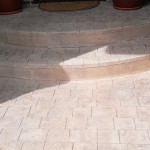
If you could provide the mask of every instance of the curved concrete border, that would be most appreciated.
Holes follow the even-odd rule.
[[[121,75],[138,72],[148,70],[150,69],[150,56],[144,56],[144,57],[137,59],[119,62],[115,64],[110,65],[98,66],[94,67],[90,67],[76,68],[72,66],[73,67],[67,68],[63,68],[60,66],[54,66],[50,68],[38,68],[34,67],[32,68],[24,66],[16,67],[10,66],[0,66],[0,76],[12,77],[17,78],[31,79],[46,80],[66,80],[64,81],[73,80],[79,80],[96,79],[101,78],[114,76]]]
[[[19,45],[23,46],[44,47],[50,46],[48,47],[73,47],[90,46],[102,44],[106,44],[116,42],[123,40],[129,40],[133,38],[150,35],[150,24],[143,24],[145,25],[130,26],[126,27],[122,27],[106,29],[95,30],[80,32],[55,32],[51,33],[45,32],[38,32],[12,31],[1,31],[0,34],[0,41],[9,44]]]

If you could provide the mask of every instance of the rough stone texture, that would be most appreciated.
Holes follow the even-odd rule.
[[[66,35],[66,38],[60,43],[55,36],[49,45],[60,44],[67,45],[67,42],[75,46],[81,42],[87,47],[70,47],[56,48],[48,47],[40,48],[15,46],[0,44],[0,149],[9,150],[91,150],[150,150],[150,94],[149,90],[150,86],[150,71],[145,71],[140,73],[130,74],[119,77],[114,77],[115,73],[120,74],[129,73],[142,70],[148,70],[150,65],[150,45],[149,43],[150,37],[145,37],[129,40],[120,41],[120,37],[128,39],[134,36],[149,34],[149,5],[140,10],[129,12],[119,11],[112,9],[109,3],[107,5],[102,2],[100,7],[82,12],[62,13],[50,13],[41,11],[36,8],[27,8],[21,13],[13,15],[14,19],[10,19],[10,16],[0,16],[1,27],[3,34],[2,39],[6,40],[4,32],[5,30],[9,31],[8,41],[13,38],[16,43],[14,36],[21,41],[28,40],[27,37],[36,34],[35,39],[40,34],[47,36],[44,32],[49,31],[49,36],[61,32],[66,32],[72,36]],[[104,42],[102,38],[95,34],[98,32],[92,29],[101,30],[101,35],[107,34],[111,35],[108,41],[114,42],[111,36],[115,36],[116,43],[93,46],[87,46],[86,39],[91,44],[95,41],[92,37],[99,38],[97,42]],[[96,80],[76,81],[77,78],[84,79],[96,77]],[[77,39],[73,32],[82,35],[82,39]],[[110,77],[102,79],[97,79],[98,77],[107,76],[109,72]],[[46,81],[54,76],[57,81]],[[102,67],[101,72],[97,72],[97,67]],[[94,31],[93,37],[87,36],[87,31],[90,35]],[[21,36],[13,34],[11,29]],[[120,71],[117,63],[122,65]],[[106,35],[102,37],[106,40],[108,37]],[[41,43],[45,41],[39,37]],[[29,41],[34,44],[38,41]],[[131,26],[136,28],[131,31]],[[31,79],[19,79],[29,77]],[[75,79],[75,81],[68,81],[71,79]],[[25,29],[27,23],[29,27]],[[116,36],[121,32],[121,36]],[[20,38],[24,35],[24,40]],[[72,42],[70,37],[74,38]],[[36,20],[37,16],[40,19]],[[70,23],[67,22],[70,18]],[[64,36],[59,36],[60,39]],[[113,66],[113,68],[109,67],[106,66]],[[16,77],[11,78],[6,76]]]
[[[112,2],[101,2],[100,6],[90,10],[74,12],[62,12],[60,13],[43,11],[37,8],[37,6],[33,6],[28,8],[25,8],[23,12],[13,15],[13,18],[9,16],[0,16],[0,20],[1,24],[0,27],[2,30],[0,33],[0,37],[1,41],[18,45],[31,46],[44,46],[46,45],[52,47],[56,46],[61,47],[71,46],[69,47],[85,46],[101,44],[110,43],[118,41],[125,39],[129,39],[140,36],[145,36],[150,34],[149,28],[150,26],[149,12],[150,8],[148,4],[144,8],[135,11],[127,12],[115,10],[112,6]]]
[[[0,79],[3,88],[0,91],[1,115],[0,120],[0,149],[24,150],[28,149],[35,150],[46,150],[50,149],[55,150],[112,150],[149,150],[150,145],[150,141],[149,137],[150,133],[150,120],[149,91],[148,85],[150,80],[150,71],[119,77],[114,77],[102,79],[86,81],[56,82],[50,82],[35,80],[30,80],[16,79],[4,77]],[[134,83],[140,83],[145,80],[148,82],[141,86],[128,88],[127,84],[131,85],[131,80]],[[47,105],[47,103],[42,105],[38,105],[42,99],[48,101],[54,101],[53,105]],[[103,90],[100,85],[101,81],[103,85],[108,82],[115,83],[120,86],[114,86],[107,83]],[[59,101],[66,101],[58,107],[57,99]],[[28,103],[29,101],[36,99],[36,104]],[[131,99],[137,97],[137,101],[133,100],[132,103],[128,103]],[[23,103],[28,104],[29,106],[17,105]],[[8,101],[11,101],[11,106],[8,106]],[[124,82],[125,79],[129,79],[128,83]],[[141,96],[146,98],[140,100]],[[92,88],[87,87],[91,85]],[[112,101],[108,101],[109,98]]]
[[[114,76],[124,74],[132,73],[149,69],[150,63],[150,48],[149,43],[150,37],[149,36],[145,37],[129,40],[125,40],[111,44],[73,48],[69,47],[57,48],[43,48],[23,47],[0,44],[0,69],[1,73],[0,76],[6,76],[10,77],[30,79],[47,80],[80,80],[91,79]],[[126,78],[122,79],[121,77],[117,80],[113,81],[106,84],[103,80],[103,86],[111,86],[121,89],[123,85],[129,88],[138,87],[142,84],[146,83],[147,81],[138,82],[138,80],[133,83],[132,79]],[[36,98],[34,101],[30,101],[26,103],[18,103],[18,105],[24,105],[28,106],[29,102],[36,106]],[[57,100],[58,106],[66,100]],[[24,90],[28,90],[30,87],[29,83],[26,84],[29,85],[24,87]],[[37,87],[36,83],[31,83],[36,85],[33,87],[33,91]],[[102,86],[102,83],[96,85],[99,87]],[[76,105],[75,100],[74,103],[67,105]],[[53,106],[53,101],[48,104]],[[83,88],[82,84],[77,88]],[[89,88],[95,88],[93,84]],[[39,106],[43,104],[39,102]],[[4,81],[0,81],[3,83]]]

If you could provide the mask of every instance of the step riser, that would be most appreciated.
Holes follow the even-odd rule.
[[[120,28],[105,30],[95,31],[75,33],[76,32],[57,33],[35,32],[12,32],[4,31],[0,33],[0,41],[5,43],[8,44],[12,44],[21,46],[46,47],[74,47],[91,46],[95,45],[112,43],[117,42],[123,40],[128,40],[139,37],[143,36],[147,36],[150,35],[150,24],[146,24],[148,25],[129,27]]]
[[[150,69],[150,57],[144,58],[146,59],[131,62],[127,62],[114,65],[105,66],[89,68],[62,68],[58,66],[54,68],[47,68],[43,69],[37,68],[29,68],[5,67],[0,67],[0,76],[12,77],[17,78],[31,79],[44,80],[66,80],[64,81],[73,80],[80,80],[95,79],[107,77],[122,75],[126,74],[139,72],[141,71],[145,71]]]

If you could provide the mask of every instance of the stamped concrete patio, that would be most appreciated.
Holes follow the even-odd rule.
[[[67,13],[54,13],[44,12],[33,6],[32,8],[25,8],[23,12],[10,16],[0,16],[0,116],[0,150],[150,150],[150,72],[149,68],[150,64],[150,9],[149,4],[139,10],[129,12],[113,10],[111,2],[101,2],[100,6],[90,10]],[[55,72],[55,67],[60,69]],[[95,72],[90,70],[95,68]]]
[[[3,150],[150,150],[150,91],[149,93],[150,86],[150,71],[124,76],[96,80],[84,81],[56,82],[32,80],[26,80],[7,78],[0,78],[0,149]]]

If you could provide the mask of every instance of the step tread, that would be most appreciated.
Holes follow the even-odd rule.
[[[8,45],[3,43],[0,44],[0,66],[17,67],[39,68],[59,67],[60,66],[63,68],[67,68],[69,67],[74,68],[95,67],[100,66],[111,65],[121,63],[143,59],[144,59],[150,56],[150,36],[146,37],[138,38],[130,40],[126,40],[116,43],[105,45],[95,46],[81,47],[73,48],[69,47],[63,48],[52,48],[46,47],[47,48],[26,47]]]
[[[54,32],[58,33],[63,32],[83,32],[101,30],[105,30],[105,29],[109,30],[112,28],[118,28],[122,29],[122,27],[134,26],[146,24],[150,24],[150,16],[149,18],[150,13],[150,9],[149,5],[145,6],[141,9],[133,11],[120,11],[113,9],[112,4],[112,2],[101,2],[100,6],[93,9],[85,10],[86,11],[68,12],[59,12],[61,13],[41,11],[37,6],[33,7],[25,8],[23,12],[9,16],[0,16],[0,23],[1,21],[0,28],[4,30],[2,31],[9,31],[7,32],[16,31],[36,32],[47,32],[51,33]]]

